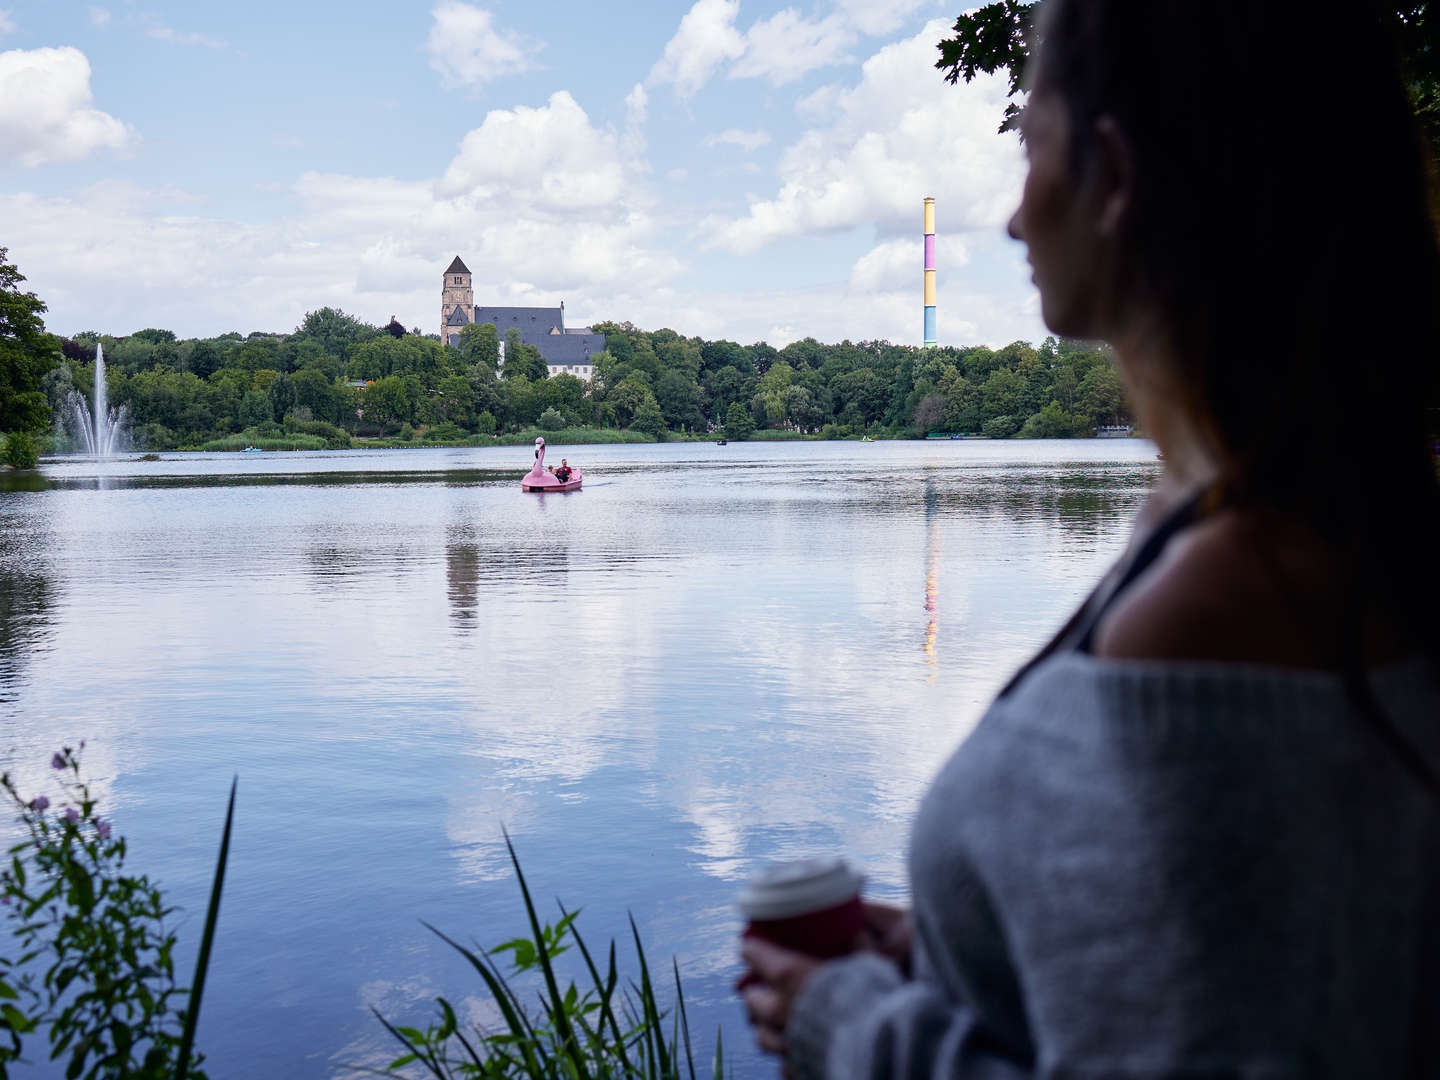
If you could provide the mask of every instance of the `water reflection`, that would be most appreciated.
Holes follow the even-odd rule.
[[[40,522],[30,516],[7,512],[0,515],[0,703],[10,701],[18,694],[26,671],[36,654],[47,647],[53,637],[57,587],[52,578],[48,557],[52,542]]]

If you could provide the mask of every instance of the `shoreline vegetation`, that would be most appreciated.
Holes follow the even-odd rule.
[[[126,448],[137,453],[188,450],[233,451],[375,447],[519,445],[542,435],[554,443],[583,444],[679,440],[916,439],[943,433],[996,439],[1085,437],[1134,424],[1110,352],[1094,344],[1048,338],[1037,346],[1019,340],[996,350],[986,346],[920,348],[878,340],[825,344],[808,337],[782,347],[683,336],[670,329],[642,330],[627,322],[595,322],[606,348],[590,357],[593,376],[588,382],[558,369],[553,376],[538,350],[488,324],[466,326],[453,346],[393,321],[381,328],[329,306],[307,313],[294,330],[182,339],[170,330],[150,328],[119,336],[91,330],[64,339],[43,330],[44,301],[19,287],[24,278],[0,250],[0,312],[17,328],[11,364],[0,365],[0,433],[8,433],[0,457],[13,468],[32,469],[39,455],[75,452],[80,404],[91,410],[97,348],[104,346],[107,401],[131,433]]]

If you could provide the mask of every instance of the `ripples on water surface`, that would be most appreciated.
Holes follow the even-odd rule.
[[[874,896],[903,900],[906,825],[927,778],[966,733],[999,683],[1053,630],[1117,551],[1158,467],[1148,442],[703,444],[564,448],[586,471],[582,492],[522,496],[527,448],[167,456],[159,462],[46,463],[41,480],[0,492],[0,719],[5,725],[4,765],[35,784],[58,743],[88,738],[87,763],[132,845],[132,859],[186,909],[183,940],[197,939],[230,775],[240,773],[239,817],[200,1034],[213,1078],[340,1076],[342,1063],[389,1060],[369,1005],[405,1022],[423,1021],[440,991],[484,1017],[476,982],[418,920],[488,945],[517,935],[523,919],[500,834],[508,826],[538,897],[585,908],[579,925],[593,942],[623,933],[633,911],[653,958],[679,957],[692,1024],[707,1058],[716,1025],[723,1023],[737,1076],[763,1073],[734,999],[737,883],[764,861],[844,850],[868,871]]]

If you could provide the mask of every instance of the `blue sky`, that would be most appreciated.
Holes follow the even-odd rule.
[[[1015,137],[996,135],[1005,89],[996,78],[950,88],[933,69],[934,46],[960,9],[938,0],[823,0],[798,6],[755,0],[679,0],[675,3],[355,2],[142,3],[0,0],[0,241],[50,308],[47,324],[56,333],[167,327],[184,336],[294,328],[307,310],[331,304],[377,324],[391,317],[438,332],[440,274],[457,253],[474,271],[477,304],[565,304],[573,322],[612,319],[744,342],[883,338],[918,345],[921,332],[921,200],[937,197],[940,341],[958,345],[1044,337],[1022,249],[1002,235],[1024,173]]]

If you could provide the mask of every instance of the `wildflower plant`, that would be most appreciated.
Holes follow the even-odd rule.
[[[23,838],[8,850],[8,865],[0,869],[0,910],[12,931],[9,947],[0,948],[0,1078],[6,1078],[8,1062],[20,1061],[24,1037],[45,1030],[52,1060],[66,1058],[66,1080],[165,1080],[186,1074],[189,1038],[186,1009],[191,992],[177,985],[174,972],[175,933],[166,923],[174,910],[150,878],[126,873],[127,843],[97,811],[97,800],[81,777],[79,751],[64,747],[49,762],[58,792],[54,801],[44,793],[27,799],[7,772],[0,776],[0,785],[14,805]],[[202,1080],[206,1074],[190,1066],[188,1076]]]

